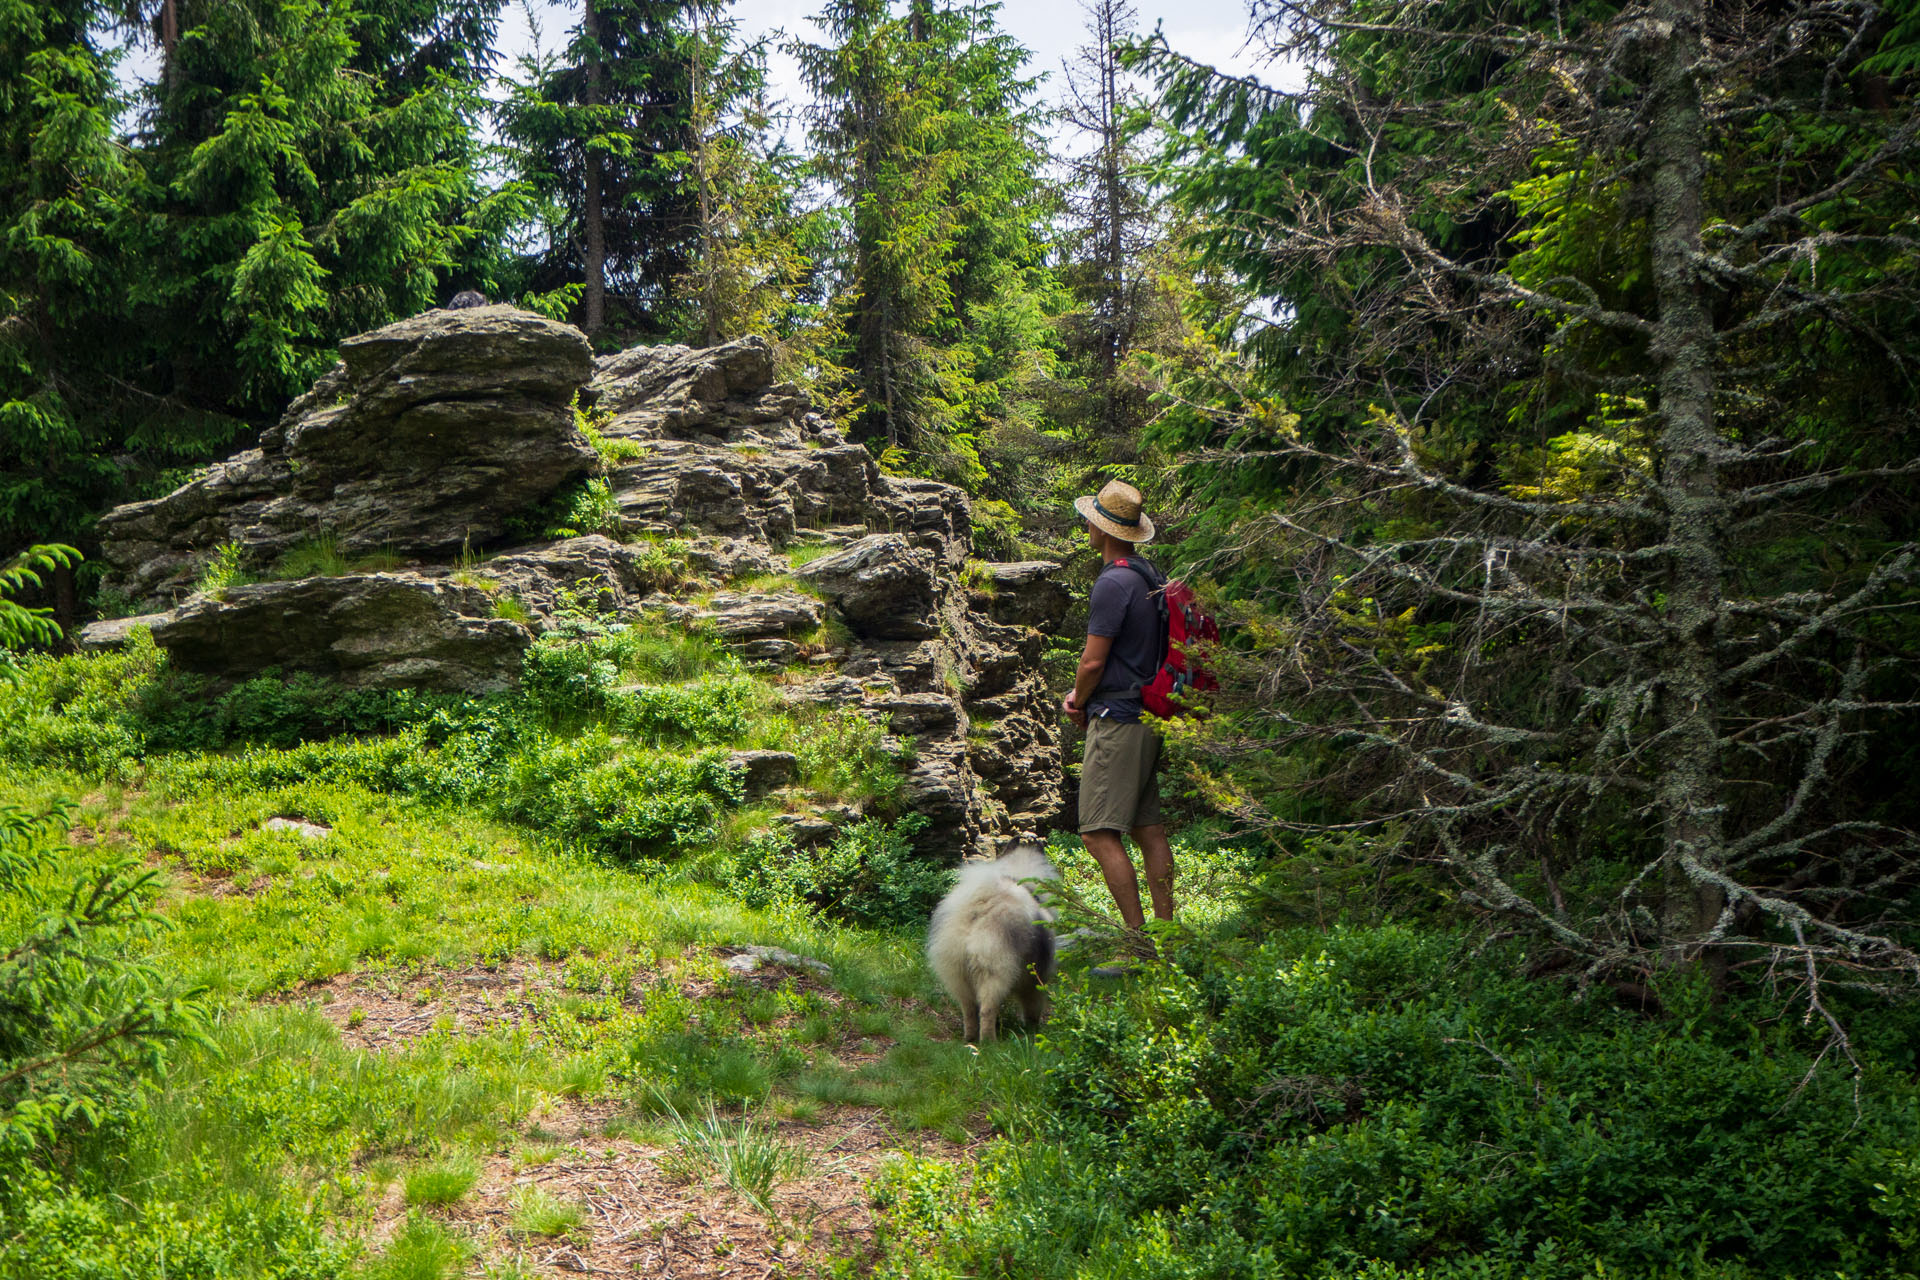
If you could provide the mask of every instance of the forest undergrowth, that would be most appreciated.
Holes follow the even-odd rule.
[[[129,910],[87,933],[95,981],[40,972],[5,1009],[1,1277],[555,1275],[578,1266],[683,1274],[969,1276],[1895,1276],[1912,1273],[1920,1235],[1920,1109],[1913,1010],[1865,1004],[1848,1012],[1860,1073],[1828,1054],[1821,1028],[1680,984],[1652,1011],[1526,974],[1521,947],[1419,919],[1386,920],[1356,892],[1321,899],[1321,922],[1275,928],[1253,857],[1199,828],[1180,842],[1182,923],[1161,933],[1162,960],[1126,986],[1092,979],[1070,960],[1046,1032],[972,1051],[919,958],[921,922],[946,873],[910,855],[900,825],[878,817],[807,857],[763,834],[781,797],[746,805],[719,760],[738,744],[824,745],[801,763],[808,794],[861,799],[885,815],[898,765],[855,728],[830,719],[797,731],[757,676],[684,635],[579,621],[535,647],[523,693],[476,700],[346,691],[316,680],[264,678],[214,696],[140,642],[118,655],[30,659],[0,694],[0,796],[24,859],[0,920],[9,950],[43,935],[71,887],[118,874],[135,886]],[[122,1057],[76,1056],[70,1072],[9,1074],[45,1051],[20,1038],[33,1015],[58,1034],[109,1025],[136,993],[174,1035]],[[1065,838],[1054,844],[1085,927],[1100,884]],[[729,968],[731,954],[769,944],[831,967]],[[77,1102],[34,1129],[18,1121],[57,1075]],[[72,801],[44,833],[24,821]],[[645,1171],[616,1196],[617,1170]]]

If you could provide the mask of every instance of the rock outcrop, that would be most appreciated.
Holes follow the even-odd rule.
[[[517,621],[493,617],[493,596],[484,590],[419,575],[379,574],[308,578],[231,587],[219,601],[200,594],[154,621],[151,634],[179,669],[228,678],[246,678],[271,667],[320,672],[351,686],[414,687],[446,691],[492,691],[516,684],[533,632]]]
[[[570,402],[591,368],[591,349],[580,331],[510,307],[494,306],[459,311],[433,311],[340,343],[342,360],[261,437],[260,446],[214,466],[169,496],[116,508],[100,522],[105,552],[118,587],[156,604],[183,596],[222,544],[238,543],[262,564],[312,539],[331,538],[343,554],[445,555],[499,541],[511,521],[597,468],[597,456],[575,425]]]
[[[236,679],[270,667],[324,672],[352,685],[487,690],[510,684],[544,619],[566,607],[658,616],[707,631],[748,661],[782,667],[781,692],[795,703],[857,708],[912,751],[905,803],[926,815],[925,846],[959,852],[987,836],[1037,836],[1061,809],[1060,756],[1038,664],[1045,630],[1057,626],[1067,601],[1048,563],[971,565],[971,514],[965,493],[944,483],[887,476],[776,374],[769,344],[749,338],[711,349],[637,348],[594,360],[578,331],[506,306],[429,313],[342,343],[342,361],[249,449],[162,498],[117,509],[101,522],[114,587],[165,611],[144,620],[181,668]],[[342,565],[373,551],[394,567],[228,587],[216,600],[191,589],[221,544],[236,543],[263,569],[321,537]],[[599,534],[514,546],[505,544],[570,485],[600,472],[617,526]],[[739,762],[755,795],[787,784],[792,757],[753,752]],[[787,814],[795,838],[827,838],[853,813]],[[607,463],[575,426],[575,397],[594,414]],[[127,624],[98,623],[82,643],[114,644]],[[677,571],[662,579],[661,557],[676,558]]]

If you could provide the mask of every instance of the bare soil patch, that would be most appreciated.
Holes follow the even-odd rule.
[[[806,1153],[803,1172],[779,1185],[772,1196],[773,1218],[766,1217],[722,1185],[678,1180],[660,1169],[671,1147],[603,1135],[609,1108],[588,1106],[569,1109],[574,1133],[562,1153],[530,1168],[508,1153],[487,1159],[481,1181],[462,1203],[435,1216],[475,1239],[489,1263],[513,1260],[536,1274],[558,1276],[589,1274],[662,1277],[666,1280],[763,1280],[824,1275],[838,1258],[865,1264],[874,1255],[874,1221],[865,1185],[892,1151],[910,1150],[947,1159],[964,1159],[968,1149],[929,1135],[899,1135],[875,1111],[845,1107],[815,1123],[784,1122],[778,1136]],[[582,1209],[580,1225],[561,1236],[536,1236],[516,1230],[512,1204],[529,1188]],[[556,1116],[542,1126],[551,1133],[562,1124]]]
[[[441,1027],[472,1035],[533,1018],[539,998],[559,988],[558,969],[519,960],[489,967],[435,968],[413,974],[352,972],[304,984],[279,1000],[286,1003],[309,1003],[339,1031],[344,1042],[359,1049],[380,1050],[402,1047]]]

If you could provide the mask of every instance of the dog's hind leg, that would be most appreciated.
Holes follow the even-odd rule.
[[[1044,991],[1032,984],[1022,988],[1018,994],[1024,1024],[1030,1030],[1037,1030],[1043,1023],[1049,1012],[1049,1001]]]
[[[990,1004],[983,1002],[979,1010],[979,1043],[993,1043],[997,1037],[997,1024],[999,1009],[999,1001]]]
[[[964,1042],[975,1043],[980,1039],[980,1017],[978,1008],[970,994],[961,1003],[964,1026]]]

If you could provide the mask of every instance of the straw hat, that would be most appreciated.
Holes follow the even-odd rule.
[[[1135,544],[1150,542],[1155,534],[1153,522],[1142,512],[1143,498],[1139,491],[1131,485],[1114,479],[1103,486],[1098,495],[1076,499],[1074,505],[1081,516],[1110,535]]]

